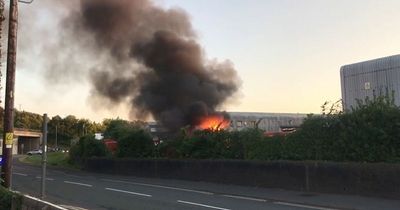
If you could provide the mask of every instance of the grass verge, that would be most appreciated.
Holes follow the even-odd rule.
[[[78,167],[69,163],[68,160],[69,156],[68,153],[54,152],[50,153],[47,153],[47,165],[52,166],[54,166],[66,168],[71,168],[78,169]],[[34,165],[41,165],[42,163],[42,157],[43,156],[39,155],[26,156],[25,155],[18,159],[22,162]]]

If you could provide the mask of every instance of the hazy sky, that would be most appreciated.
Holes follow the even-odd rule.
[[[400,1],[395,0],[238,0],[159,0],[155,2],[165,7],[179,7],[187,11],[192,20],[192,24],[199,34],[198,38],[208,58],[222,60],[228,59],[233,62],[242,80],[243,84],[239,94],[224,107],[229,111],[306,113],[320,112],[320,106],[326,101],[335,101],[341,98],[339,69],[341,65],[400,53]],[[40,50],[34,50],[43,42],[51,42],[52,38],[59,36],[58,31],[52,31],[52,27],[56,27],[65,9],[50,7],[48,2],[56,0],[36,0],[30,6],[20,4],[19,52],[30,51],[29,55],[24,54],[18,57],[18,68],[16,84],[16,108],[39,113],[59,114],[63,116],[70,114],[95,120],[118,116],[127,119],[127,110],[123,107],[118,107],[94,110],[89,101],[89,87],[83,75],[81,83],[65,83],[58,81],[59,85],[50,84],[44,80],[42,69],[47,67],[41,64],[43,59],[53,59],[41,56]],[[32,36],[37,33],[46,34],[42,37]]]

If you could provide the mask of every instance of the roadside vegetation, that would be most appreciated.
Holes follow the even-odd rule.
[[[19,195],[8,190],[1,186],[0,187],[0,210],[9,210],[11,209],[20,210],[21,208],[22,197]],[[12,206],[13,205],[15,206]]]
[[[48,153],[48,164],[63,167],[80,166],[87,158],[94,157],[127,158],[158,158],[181,159],[234,159],[257,160],[309,160],[332,161],[377,162],[400,162],[400,108],[394,104],[392,97],[385,96],[359,101],[358,105],[351,110],[342,113],[340,103],[324,104],[320,115],[309,115],[299,129],[295,132],[284,136],[266,137],[261,130],[251,129],[230,132],[226,131],[215,132],[210,130],[192,131],[184,129],[178,134],[155,145],[150,134],[144,123],[140,121],[131,122],[118,119],[108,119],[99,124],[77,119],[71,115],[65,118],[53,117],[50,122],[49,131],[55,130],[53,126],[58,125],[59,139],[62,145],[73,144],[69,153]],[[39,129],[41,125],[41,117],[27,112],[16,112],[16,125],[23,127]],[[105,139],[114,139],[118,144],[116,151],[109,151],[103,142],[95,139],[94,132],[104,132]],[[41,156],[32,156],[22,160],[39,166],[41,162]],[[86,131],[89,135],[83,135]]]
[[[48,153],[47,154],[47,165],[53,166],[57,166],[67,168],[75,168],[76,166],[70,163],[69,159],[69,155],[68,153],[56,152],[50,152]],[[30,156],[24,156],[19,159],[22,162],[31,164],[36,165],[41,165],[42,163],[42,156],[40,155],[34,155]]]
[[[57,115],[51,118],[48,123],[48,143],[50,146],[54,146],[57,138],[57,146],[60,147],[65,148],[69,147],[72,143],[80,137],[85,135],[100,132],[104,132],[105,129],[112,120],[113,119],[106,119],[101,122],[94,122],[87,119],[80,119],[72,115],[69,115],[63,118]],[[25,111],[15,110],[15,115],[14,126],[17,130],[19,128],[24,129],[40,131],[42,130],[42,126],[43,120],[42,115]],[[0,106],[0,133],[3,134],[3,117],[4,109]]]
[[[309,115],[297,132],[284,136],[266,137],[261,130],[253,129],[232,132],[224,131],[215,132],[208,130],[189,132],[182,130],[181,134],[156,145],[154,144],[150,135],[140,124],[119,120],[111,121],[106,129],[105,136],[117,140],[119,145],[118,150],[113,154],[107,151],[103,144],[95,143],[94,136],[85,136],[72,148],[70,153],[72,162],[82,162],[85,158],[94,157],[137,158],[201,159],[235,159],[258,160],[305,160],[340,161],[369,162],[400,162],[400,110],[389,97],[378,97],[371,100],[359,101],[358,106],[347,112],[342,112],[338,103],[322,105],[322,115]]]

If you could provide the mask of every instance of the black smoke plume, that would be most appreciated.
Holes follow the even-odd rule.
[[[144,119],[151,116],[171,130],[175,130],[183,126],[190,125],[194,126],[199,123],[199,119],[212,113],[237,92],[240,82],[235,70],[230,62],[220,63],[206,59],[201,47],[196,41],[196,35],[193,29],[188,16],[183,10],[175,8],[171,9],[163,9],[149,0],[81,0],[79,8],[67,18],[66,22],[71,23],[75,35],[92,37],[95,44],[91,52],[99,54],[99,64],[91,70],[90,76],[93,86],[92,95],[98,97],[105,98],[117,104],[127,102],[131,104],[131,112],[137,118]]]

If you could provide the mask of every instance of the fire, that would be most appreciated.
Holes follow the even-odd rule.
[[[228,128],[230,124],[230,121],[223,116],[221,115],[209,115],[211,116],[204,117],[201,121],[201,123],[196,127],[199,129],[203,130],[207,129],[215,131],[223,130]]]

